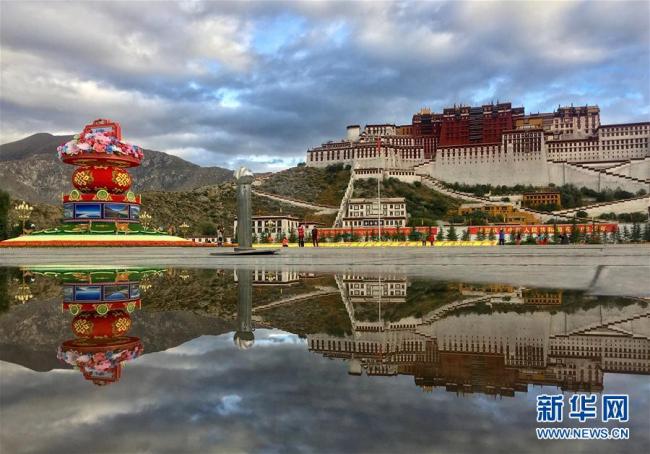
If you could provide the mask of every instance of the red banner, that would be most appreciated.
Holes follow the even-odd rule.
[[[572,228],[572,224],[540,224],[536,225],[518,225],[496,226],[472,226],[468,227],[470,235],[478,234],[481,231],[486,234],[493,232],[496,236],[502,228],[506,234],[514,233],[529,234],[547,234],[552,235],[557,227],[557,233],[571,233]],[[595,230],[596,232],[607,233],[615,232],[619,224],[613,223],[605,224],[576,224],[578,231],[582,233],[591,233]]]
[[[343,235],[352,233],[357,236],[377,236],[379,232],[377,227],[350,227],[346,228],[319,228],[318,230],[320,238],[331,237],[338,235]],[[397,234],[398,232],[408,237],[412,231],[412,227],[381,227],[382,236],[392,236]],[[437,227],[420,226],[422,227],[415,227],[416,232],[423,233],[426,237],[430,233],[435,236],[438,230]]]

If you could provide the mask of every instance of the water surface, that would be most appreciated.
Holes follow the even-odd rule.
[[[537,452],[556,449],[562,452],[642,452],[649,441],[650,310],[647,299],[591,295],[566,289],[516,287],[499,283],[444,282],[401,275],[308,274],[296,269],[221,270],[74,268],[0,268],[1,449],[10,452]],[[631,394],[630,441],[538,441],[535,435],[536,395],[579,392]],[[566,421],[558,426],[582,426],[575,421]],[[609,425],[586,423],[585,427]]]

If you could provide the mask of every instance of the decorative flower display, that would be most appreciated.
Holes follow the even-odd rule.
[[[132,348],[95,352],[82,352],[75,350],[65,350],[60,347],[57,352],[57,358],[62,361],[72,366],[88,371],[94,370],[97,371],[106,371],[117,367],[121,362],[132,360],[139,357],[143,351],[143,345],[139,343]]]
[[[125,156],[129,156],[141,160],[144,156],[143,150],[139,146],[130,144],[122,141],[112,136],[106,135],[100,131],[95,133],[84,133],[75,135],[73,139],[57,148],[58,156],[60,160],[65,156],[74,156],[87,153],[100,154],[104,153]]]

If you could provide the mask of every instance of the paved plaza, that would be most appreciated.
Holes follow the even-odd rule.
[[[650,297],[650,245],[543,246],[396,248],[328,248],[282,249],[274,256],[234,256],[224,254],[233,250],[228,248],[35,248],[0,249],[0,266],[139,266],[152,266],[190,268],[238,268],[293,269],[306,272],[391,273],[430,277],[434,279],[470,282],[499,282],[518,285],[586,290],[598,294]]]

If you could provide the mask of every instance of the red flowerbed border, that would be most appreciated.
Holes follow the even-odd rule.
[[[10,248],[13,247],[124,247],[126,246],[141,247],[218,247],[212,243],[197,243],[190,241],[177,242],[163,241],[103,241],[99,240],[91,241],[74,241],[33,241],[29,242],[25,241],[0,242],[0,247]]]

